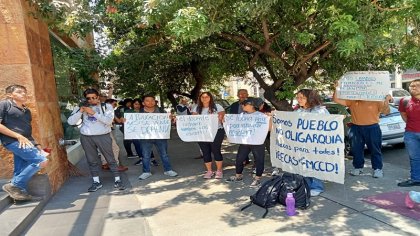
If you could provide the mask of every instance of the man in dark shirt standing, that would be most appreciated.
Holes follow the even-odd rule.
[[[46,167],[49,160],[45,157],[49,154],[42,150],[41,145],[37,143],[32,136],[32,128],[31,124],[32,118],[30,110],[26,106],[25,104],[27,100],[27,91],[25,87],[20,85],[11,85],[6,88],[7,99],[0,101],[0,138],[4,147],[13,153],[14,157],[14,173],[11,182],[2,186],[2,189],[9,194],[11,198],[22,201],[27,200],[31,200],[32,196],[27,193],[27,185],[30,179],[42,168]]]

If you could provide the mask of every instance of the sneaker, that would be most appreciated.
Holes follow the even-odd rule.
[[[88,192],[95,192],[101,188],[102,188],[103,185],[99,182],[93,182],[92,186],[88,189]]]
[[[215,179],[222,179],[223,177],[223,172],[221,171],[216,171],[215,175]]]
[[[361,168],[356,168],[350,171],[350,175],[354,176],[358,176],[362,174],[363,173],[363,169]]]
[[[226,178],[226,182],[240,182],[244,179],[242,177],[238,177],[235,175],[236,176],[232,176],[227,179]]]
[[[32,196],[28,194],[27,194],[19,188],[10,183],[9,183],[2,186],[2,189],[9,194],[10,197],[16,200],[22,201],[31,200],[32,198]]]
[[[115,181],[114,184],[114,188],[117,188],[119,190],[124,190],[125,188],[125,187],[122,183],[121,181]]]
[[[172,170],[168,170],[170,171],[165,171],[164,174],[165,175],[172,177],[174,177],[178,176],[178,173]]]
[[[159,166],[159,164],[154,158],[152,161],[151,159],[151,164],[154,166]]]
[[[209,171],[208,171],[204,174],[203,178],[206,179],[211,179],[214,173],[215,172]]]
[[[144,180],[152,176],[153,175],[149,172],[145,172],[141,174],[138,178],[142,180]]]
[[[402,182],[398,183],[398,186],[401,187],[409,187],[416,186],[420,186],[420,181],[414,181],[410,179],[411,180],[409,180]]]
[[[128,170],[128,167],[124,166],[118,166],[118,170],[119,172],[123,172]]]
[[[261,184],[261,180],[256,178],[254,178],[254,179],[250,186],[253,187],[257,187]]]
[[[280,170],[278,168],[274,168],[272,172],[272,176],[276,176],[280,174]]]
[[[320,191],[316,190],[310,190],[310,196],[313,197],[318,196],[322,193]]]
[[[383,176],[383,171],[381,169],[377,169],[373,171],[373,178],[382,178]]]
[[[137,166],[143,165],[142,164],[142,159],[138,160],[138,161],[133,164]]]

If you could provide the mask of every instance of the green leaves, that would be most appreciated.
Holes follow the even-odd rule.
[[[201,38],[209,35],[210,31],[209,32],[208,18],[201,10],[194,7],[183,8],[178,10],[174,17],[175,18],[168,23],[168,27],[170,32],[174,34],[179,40],[186,42],[194,42]]]
[[[348,57],[353,54],[364,51],[364,47],[365,39],[363,35],[355,35],[355,36],[342,40],[337,43],[337,49],[341,57]]]
[[[339,15],[336,20],[334,20],[330,27],[330,34],[334,34],[345,35],[357,33],[359,28],[358,24],[354,21],[353,22],[353,17],[350,15]]]

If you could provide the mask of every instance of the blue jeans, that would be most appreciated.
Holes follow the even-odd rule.
[[[374,170],[383,168],[381,148],[382,146],[382,133],[378,124],[372,125],[360,126],[358,125],[352,125],[350,128],[349,137],[350,141],[351,151],[353,155],[353,164],[354,168],[360,169],[364,167],[364,151],[365,143],[371,154],[371,159],[372,167]]]
[[[406,148],[407,151],[410,159],[411,173],[411,180],[416,181],[420,181],[420,132],[414,132],[406,131],[404,135],[404,140]]]
[[[311,190],[314,190],[320,192],[324,192],[324,185],[322,181],[316,178],[310,177],[306,177],[304,178],[306,182],[307,182],[310,187]]]
[[[143,158],[143,173],[149,173],[151,172],[150,167],[150,162],[152,151],[153,144],[155,145],[157,149],[163,165],[164,171],[168,171],[172,170],[169,160],[169,157],[167,153],[168,144],[166,139],[154,139],[146,140],[142,139],[144,140],[140,140]]]
[[[14,154],[14,173],[13,178],[11,182],[14,186],[18,187],[21,189],[26,191],[28,182],[29,182],[33,175],[37,173],[41,169],[39,164],[47,160],[47,158],[42,155],[38,149],[34,147],[30,148],[19,148],[19,142],[15,140],[15,142],[5,145],[5,148],[10,151]]]

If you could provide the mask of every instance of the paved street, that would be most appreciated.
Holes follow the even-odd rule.
[[[405,149],[384,148],[385,162],[384,167],[385,177],[381,179],[374,179],[368,174],[357,177],[352,177],[346,174],[345,184],[326,183],[326,192],[320,196],[312,198],[312,206],[304,211],[300,210],[298,216],[286,217],[284,207],[280,206],[271,209],[265,219],[260,218],[265,211],[255,205],[242,212],[238,209],[248,203],[249,197],[256,190],[249,187],[251,180],[251,168],[245,169],[245,180],[243,184],[232,184],[214,179],[207,181],[202,178],[204,169],[202,160],[193,158],[199,155],[198,145],[194,143],[184,143],[175,136],[171,138],[169,151],[174,168],[180,175],[176,178],[165,177],[161,166],[152,168],[153,176],[145,181],[139,181],[140,167],[131,165],[135,159],[124,159],[130,170],[123,177],[130,187],[124,193],[112,191],[112,178],[109,172],[103,173],[102,180],[104,186],[100,191],[93,193],[85,192],[91,183],[91,179],[88,175],[81,177],[72,177],[50,201],[42,214],[28,231],[27,235],[59,234],[64,235],[231,235],[368,235],[379,233],[383,235],[420,235],[419,222],[395,213],[362,202],[361,198],[384,192],[397,191],[409,191],[410,189],[396,187],[397,182],[408,177],[408,163]],[[225,160],[225,178],[234,174],[234,159],[237,147],[224,143],[223,149]],[[82,161],[78,166],[88,174],[86,162]],[[271,168],[267,168],[264,179],[268,179]],[[346,168],[350,168],[351,162],[346,160]],[[269,166],[268,155],[266,162]],[[420,191],[419,186],[415,190]]]

